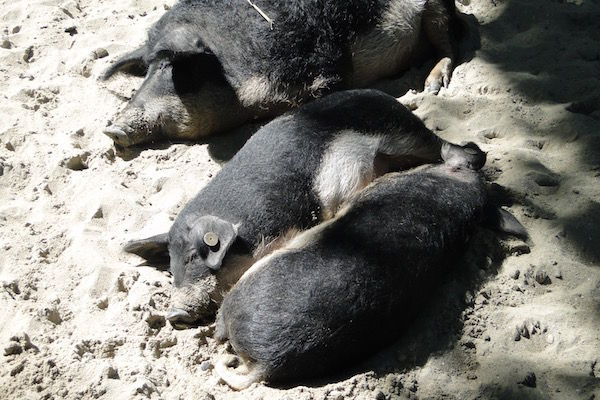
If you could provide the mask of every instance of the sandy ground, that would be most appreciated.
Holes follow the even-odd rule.
[[[499,199],[522,221],[532,236],[530,244],[504,238],[482,229],[477,233],[463,262],[447,278],[406,334],[385,351],[341,374],[287,388],[256,385],[241,393],[232,392],[213,375],[212,360],[220,352],[206,327],[175,331],[164,319],[171,284],[169,274],[138,265],[141,260],[120,251],[124,241],[166,231],[177,212],[219,169],[219,162],[232,154],[224,143],[236,143],[237,136],[227,135],[202,144],[165,144],[136,152],[116,153],[110,139],[101,134],[102,128],[141,81],[122,77],[102,84],[96,78],[114,57],[142,43],[146,28],[173,3],[156,0],[0,1],[0,116],[0,399],[66,398],[241,399],[521,399],[592,399],[600,396],[600,3],[596,0],[476,0],[462,7],[473,29],[471,40],[481,45],[457,67],[450,87],[435,97],[406,93],[406,87],[420,88],[427,66],[380,85],[406,103],[440,136],[455,141],[475,140],[489,153],[486,173]]]

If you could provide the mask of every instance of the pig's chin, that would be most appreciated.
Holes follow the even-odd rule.
[[[213,298],[213,294],[217,285],[217,282],[214,276],[209,276],[201,281],[188,284],[178,288],[173,288],[171,299],[171,307],[166,316],[167,319],[174,325],[196,325],[211,322],[214,318],[219,305]]]

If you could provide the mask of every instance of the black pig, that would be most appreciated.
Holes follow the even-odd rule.
[[[164,137],[180,140],[196,139],[237,126],[255,117],[274,116],[296,105],[335,90],[368,86],[375,81],[395,74],[411,65],[416,48],[421,50],[420,38],[430,42],[439,54],[439,61],[426,80],[426,90],[436,92],[449,83],[456,56],[454,34],[458,24],[453,0],[358,0],[354,1],[308,0],[279,1],[273,0],[256,0],[254,4],[246,0],[190,0],[179,2],[151,27],[144,45],[119,59],[102,75],[105,80],[120,71],[146,76],[145,81],[126,107],[116,116],[104,132],[120,145],[129,146]]]
[[[367,355],[398,337],[431,293],[432,284],[446,270],[463,247],[472,228],[481,220],[488,205],[485,183],[478,171],[468,168],[463,156],[444,145],[445,164],[421,167],[409,172],[389,174],[380,178],[357,195],[357,199],[334,218],[298,235],[283,247],[255,263],[240,279],[223,301],[217,316],[215,337],[219,340],[228,339],[234,350],[244,361],[245,373],[228,368],[223,359],[216,363],[216,373],[234,389],[242,389],[258,381],[279,382],[326,375]],[[494,215],[504,217],[506,230],[523,235],[524,230],[511,214],[494,210]]]

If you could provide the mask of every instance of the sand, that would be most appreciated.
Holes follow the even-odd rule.
[[[428,399],[588,399],[600,397],[600,5],[594,0],[542,1],[483,0],[459,6],[472,28],[470,43],[481,43],[456,67],[450,87],[434,97],[406,90],[420,89],[429,64],[378,85],[410,106],[439,136],[458,142],[473,140],[489,153],[485,172],[499,200],[522,222],[532,236],[528,244],[479,229],[463,261],[456,267],[397,344],[339,374],[291,387],[271,387],[257,384],[238,394],[218,381],[211,364],[225,348],[216,346],[209,326],[176,331],[164,319],[171,284],[169,274],[140,265],[141,260],[120,250],[124,242],[167,230],[180,209],[217,171],[232,152],[224,143],[240,143],[239,137],[231,134],[199,144],[164,144],[129,152],[116,152],[111,140],[100,132],[108,120],[129,99],[141,80],[118,77],[105,83],[96,79],[113,58],[143,42],[146,28],[174,1],[0,1],[0,116],[0,399],[71,399],[379,399],[417,398]]]

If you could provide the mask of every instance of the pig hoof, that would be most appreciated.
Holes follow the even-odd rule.
[[[109,126],[104,129],[103,133],[110,137],[116,144],[126,147],[133,144],[130,138],[125,129],[117,126]]]
[[[189,323],[194,322],[194,320],[191,315],[187,312],[181,309],[171,309],[167,315],[166,314],[166,319],[173,324],[181,324],[181,323],[185,324]]]
[[[441,87],[448,88],[452,72],[452,61],[449,57],[445,57],[440,60],[431,71],[426,80],[424,85],[425,91],[431,93],[436,94],[440,91]]]
[[[450,77],[449,75],[443,72],[437,73],[436,74],[434,70],[428,77],[425,82],[425,86],[424,88],[426,92],[434,94],[438,94],[442,87],[448,88]]]
[[[482,168],[485,164],[486,160],[486,153],[481,150],[476,144],[472,142],[468,142],[462,146],[464,152],[468,161],[468,167],[474,170],[478,170]]]
[[[469,142],[461,146],[459,146],[449,143],[445,143],[442,147],[441,152],[442,158],[447,164],[458,166],[463,166],[473,170],[479,170],[485,165],[486,159],[486,153],[481,150],[474,142]]]
[[[438,80],[434,80],[427,82],[426,80],[425,87],[425,91],[429,93],[436,94],[438,94],[442,86],[440,81]]]

